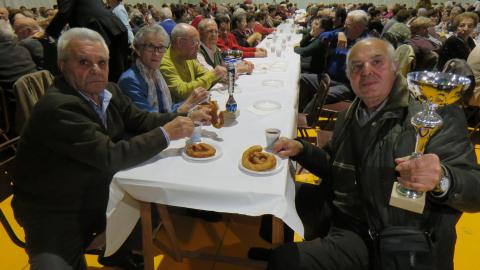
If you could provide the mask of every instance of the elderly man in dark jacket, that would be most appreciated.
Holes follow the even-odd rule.
[[[170,140],[176,140],[191,135],[194,127],[192,119],[199,121],[211,118],[203,111],[191,111],[190,117],[168,113],[162,114],[139,111],[130,100],[122,94],[117,85],[108,82],[108,49],[101,36],[96,32],[86,28],[73,28],[62,35],[59,40],[59,66],[63,75],[56,77],[52,86],[48,89],[47,93],[36,105],[22,135],[16,159],[17,165],[14,184],[14,195],[12,204],[16,218],[25,231],[28,255],[32,269],[86,269],[83,253],[94,237],[105,229],[106,216],[105,216],[111,179],[116,172],[136,165],[149,159],[168,147]],[[121,250],[122,254],[117,261],[104,260],[100,263],[131,269],[137,269],[128,252]]]
[[[297,195],[297,207],[306,229],[304,242],[287,244],[273,251],[268,269],[453,269],[453,256],[456,237],[455,226],[463,211],[480,211],[480,169],[477,164],[473,147],[467,138],[467,129],[463,111],[456,105],[447,106],[439,110],[445,124],[431,139],[426,148],[425,154],[418,158],[409,158],[410,153],[415,149],[415,130],[409,121],[423,106],[410,97],[405,79],[396,73],[393,47],[386,42],[378,39],[366,39],[356,43],[347,56],[347,73],[357,98],[348,110],[340,115],[331,141],[323,150],[303,141],[281,138],[274,146],[273,151],[283,157],[289,156],[323,179],[321,185],[308,191],[309,196],[303,197],[307,190],[302,187]],[[406,187],[413,190],[426,192],[427,199],[423,215],[390,206],[389,201],[393,185],[397,178]],[[420,232],[417,237],[409,238],[404,234],[385,245],[386,232],[399,227],[412,232]],[[397,265],[386,265],[393,259]],[[308,199],[308,209],[301,206],[306,204]],[[394,252],[386,255],[387,249]],[[420,245],[423,250],[415,249]]]

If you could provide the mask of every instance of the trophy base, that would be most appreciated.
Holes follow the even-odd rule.
[[[422,214],[424,209],[425,203],[425,193],[422,193],[420,197],[414,198],[409,198],[401,194],[397,191],[397,187],[400,183],[396,182],[395,181],[392,189],[390,201],[390,205],[399,208],[420,214]]]

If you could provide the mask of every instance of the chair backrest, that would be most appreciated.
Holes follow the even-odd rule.
[[[463,105],[468,106],[471,97],[476,86],[475,78],[472,70],[468,64],[466,60],[454,58],[447,61],[444,66],[442,72],[452,73],[467,77],[471,80],[471,82],[468,88],[464,90],[461,101]]]
[[[49,71],[44,70],[25,75],[19,78],[15,83],[13,87],[14,94],[16,95],[17,101],[16,120],[15,118],[16,126],[16,131],[20,134],[23,127],[29,118],[31,111],[34,106],[38,101],[45,93],[48,87],[52,84],[53,80],[53,75]]]
[[[16,144],[19,138],[9,139],[1,129],[0,131],[0,137],[2,140],[0,144],[0,202],[2,202],[13,194],[12,184],[13,180],[13,170],[16,151]],[[8,235],[15,244],[23,249],[25,247],[25,243],[18,238],[7,219],[2,210],[0,208],[0,222],[5,229]]]
[[[398,72],[402,74],[405,77],[412,70],[415,65],[415,54],[413,49],[411,45],[403,44],[398,47],[395,51],[395,60],[397,61],[398,65]]]
[[[327,97],[330,84],[330,77],[325,73],[321,75],[320,74],[318,79],[319,81],[319,86],[320,86],[317,90],[317,91],[314,102],[313,110],[306,117],[307,125],[311,127],[315,127],[318,126],[320,114],[325,103]]]

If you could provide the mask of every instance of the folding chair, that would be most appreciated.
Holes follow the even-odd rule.
[[[15,156],[16,150],[15,146],[19,138],[9,139],[5,136],[3,130],[0,130],[2,134],[2,139],[7,138],[6,140],[2,140],[0,144],[0,202],[2,202],[8,198],[13,194],[12,186],[13,176],[13,170],[12,172]],[[9,237],[13,243],[22,248],[25,248],[25,243],[17,236],[9,222],[1,209],[0,210],[0,222],[6,231]]]
[[[319,78],[319,83],[320,87],[317,90],[314,101],[314,108],[312,112],[308,114],[299,113],[298,117],[297,126],[301,138],[308,139],[309,137],[308,133],[308,129],[316,129],[319,125],[319,118],[323,109],[328,92],[329,87],[330,83],[330,77],[326,74],[322,74]]]

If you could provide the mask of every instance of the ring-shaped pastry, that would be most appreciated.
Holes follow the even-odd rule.
[[[276,159],[274,155],[269,153],[263,152],[263,148],[259,145],[255,145],[250,147],[243,153],[242,158],[242,163],[243,167],[253,171],[267,171],[275,168],[277,164]]]
[[[186,146],[186,150],[185,151],[188,156],[196,158],[205,158],[210,157],[215,155],[216,151],[216,149],[212,146],[206,143],[194,143],[196,144],[191,144]]]

